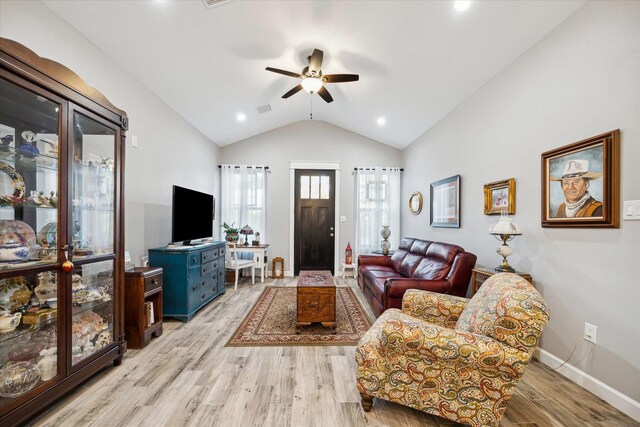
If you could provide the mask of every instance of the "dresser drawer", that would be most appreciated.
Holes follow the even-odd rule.
[[[221,246],[223,247],[218,248],[218,257],[224,259],[226,254],[226,246]]]
[[[215,262],[210,262],[201,266],[201,275],[204,276],[215,272],[218,268],[218,261],[213,261]]]
[[[188,268],[192,268],[200,265],[201,256],[200,252],[195,254],[189,254],[188,261]]]
[[[201,255],[201,263],[204,264],[213,260],[217,258],[218,256],[218,249],[216,248],[211,250],[203,251]]]
[[[150,277],[145,277],[144,282],[144,288],[145,294],[155,290],[157,289],[161,289],[162,287],[162,274],[157,274],[159,275],[148,276]]]

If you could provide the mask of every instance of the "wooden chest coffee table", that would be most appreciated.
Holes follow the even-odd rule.
[[[319,322],[323,327],[336,328],[336,287],[330,271],[301,271],[299,277],[297,284],[297,318],[296,327],[307,326],[315,322]]]

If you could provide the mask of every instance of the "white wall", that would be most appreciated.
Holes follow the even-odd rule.
[[[640,199],[640,183],[637,166],[640,159],[640,2],[590,2],[415,142],[403,152],[405,172],[402,198],[406,201],[414,190],[425,193],[426,208],[421,215],[413,216],[403,209],[403,234],[458,244],[478,255],[478,264],[494,267],[501,259],[494,251],[498,244],[488,233],[488,228],[498,217],[483,215],[483,184],[515,176],[517,184],[517,210],[514,220],[523,230],[523,236],[512,241],[516,253],[509,260],[515,269],[532,273],[536,287],[543,295],[551,309],[551,320],[542,337],[541,348],[562,359],[567,358],[578,342],[579,346],[569,363],[635,400],[640,402],[640,284],[640,221],[622,221],[619,229],[553,229],[541,227],[541,153],[610,130],[621,129],[621,196],[623,200]],[[462,175],[462,227],[458,229],[429,228],[429,183],[455,174]],[[597,345],[590,345],[581,339],[585,321],[598,326]]]
[[[228,146],[222,147],[221,154],[222,164],[263,164],[268,166],[271,173],[267,175],[267,239],[270,244],[269,259],[278,256],[285,258],[285,269],[290,270],[291,262],[289,258],[290,190],[290,161],[328,161],[341,163],[340,184],[340,214],[347,217],[347,222],[337,224],[340,228],[338,253],[340,262],[344,262],[344,250],[349,240],[354,247],[354,178],[352,174],[354,167],[387,166],[399,166],[401,162],[401,154],[399,150],[354,133],[321,121],[308,121],[299,122],[258,135]]]
[[[217,194],[219,174],[217,167],[220,149],[135,79],[116,66],[112,61],[41,2],[31,1],[4,1],[0,2],[0,36],[14,40],[26,46],[39,55],[61,63],[75,72],[90,85],[98,89],[115,105],[128,113],[131,128],[127,133],[127,144],[125,165],[125,246],[136,263],[149,247],[165,246],[171,240],[171,209],[172,185],[175,184],[205,192]],[[139,148],[131,148],[131,134],[138,137]]]

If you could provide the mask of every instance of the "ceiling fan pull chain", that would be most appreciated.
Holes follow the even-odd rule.
[[[313,94],[310,94],[310,120],[313,120]]]

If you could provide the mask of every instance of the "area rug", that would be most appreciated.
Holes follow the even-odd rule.
[[[336,287],[336,318],[337,324],[335,332],[316,323],[299,329],[300,333],[296,333],[296,287],[266,287],[254,306],[228,342],[226,346],[287,346],[306,345],[355,346],[364,333],[370,328],[371,324],[352,290],[346,287]]]

